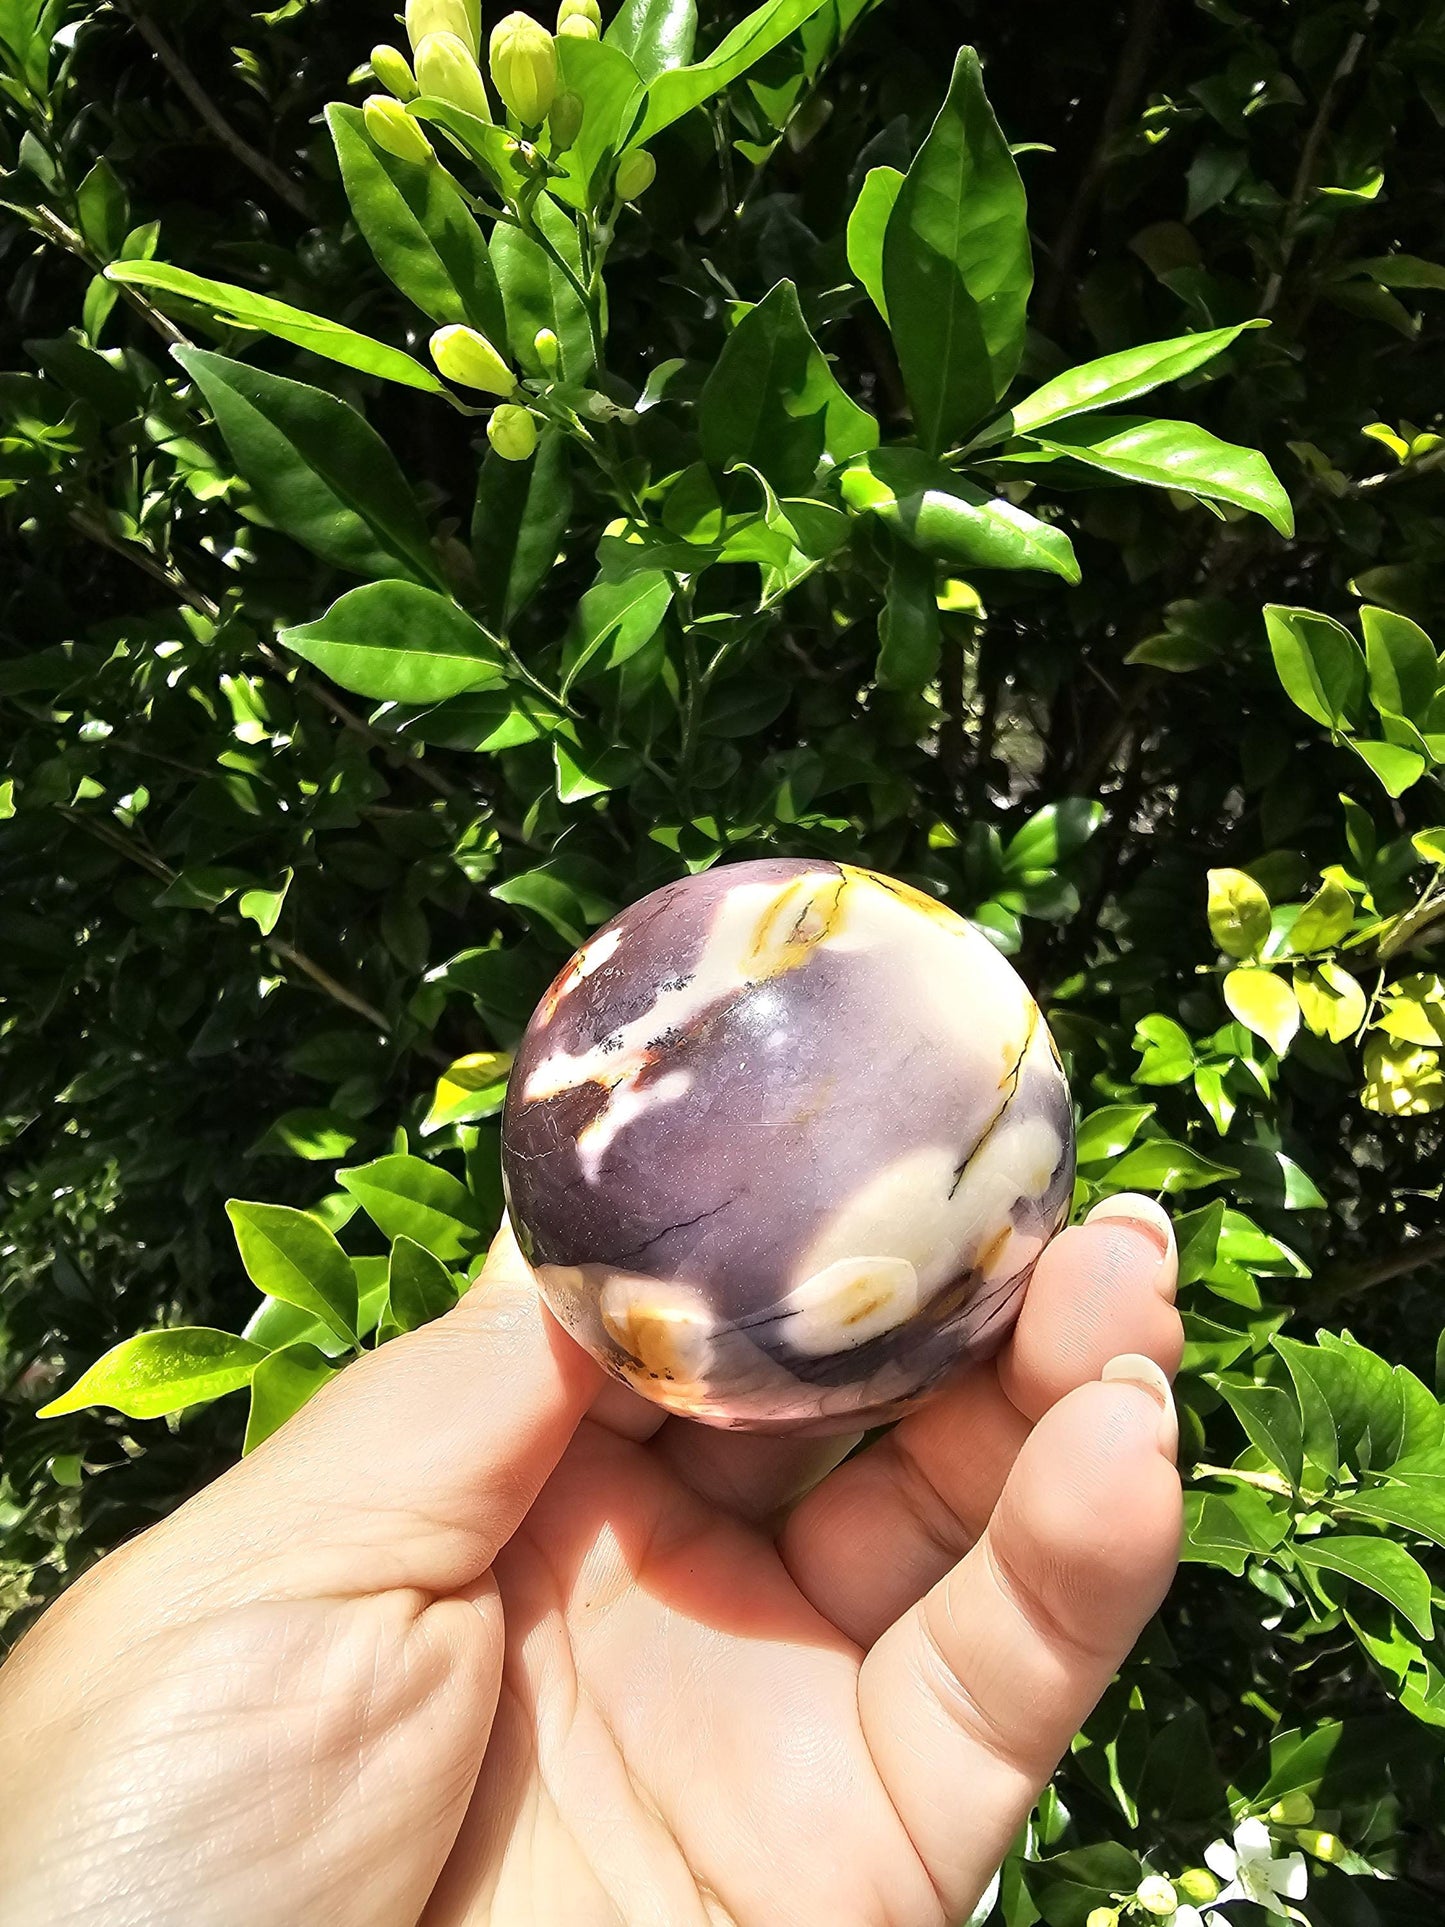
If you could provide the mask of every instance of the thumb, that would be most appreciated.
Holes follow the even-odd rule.
[[[518,1526],[566,1447],[598,1386],[600,1371],[547,1312],[509,1226],[504,1220],[481,1274],[456,1308],[429,1326],[394,1340],[350,1366],[266,1443],[181,1509],[155,1536],[181,1533],[192,1570],[205,1571],[208,1594],[219,1583],[229,1597],[351,1595],[400,1587],[451,1593],[483,1573]]]

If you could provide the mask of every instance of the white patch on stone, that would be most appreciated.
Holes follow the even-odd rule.
[[[692,1081],[688,1073],[677,1071],[664,1075],[643,1088],[633,1079],[625,1080],[614,1087],[604,1109],[578,1133],[575,1142],[582,1171],[589,1184],[597,1181],[603,1157],[621,1131],[657,1105],[674,1102],[687,1093]]]
[[[915,1271],[921,1304],[982,1257],[1008,1227],[1019,1201],[1042,1196],[1063,1151],[1058,1131],[1044,1118],[1012,1119],[1007,1112],[958,1178],[956,1153],[939,1146],[923,1147],[896,1160],[877,1175],[827,1221],[798,1267],[806,1279],[862,1253],[908,1261]]]
[[[919,1303],[918,1274],[906,1258],[884,1256],[841,1259],[822,1268],[789,1293],[779,1331],[793,1349],[811,1355],[823,1356],[852,1349],[900,1325],[917,1310]]]
[[[548,1099],[590,1081],[616,1086],[634,1077],[646,1062],[649,1046],[670,1031],[684,1030],[704,1011],[756,979],[755,956],[759,934],[783,892],[777,883],[742,883],[731,889],[721,900],[691,976],[681,985],[660,988],[649,1007],[598,1044],[578,1054],[555,1049],[542,1058],[526,1081],[522,1095],[528,1103]],[[788,879],[791,890],[808,880],[821,888],[838,882],[831,872],[820,871],[815,877]]]
[[[708,1376],[716,1322],[699,1294],[686,1285],[649,1276],[615,1272],[608,1277],[598,1296],[598,1308],[603,1326],[613,1341],[647,1370],[682,1387],[699,1385]]]

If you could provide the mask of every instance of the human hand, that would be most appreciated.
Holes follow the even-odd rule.
[[[455,1312],[352,1366],[254,1455],[70,1588],[0,1671],[0,1922],[95,1927],[311,1927],[311,1923],[603,1927],[942,1927],[973,1907],[1059,1758],[1169,1585],[1181,1526],[1168,1381],[1181,1356],[1173,1240],[1157,1205],[1125,1195],[1054,1241],[1040,1261],[1014,1336],[994,1364],[967,1373],[845,1465],[850,1439],[774,1439],[716,1432],[663,1415],[603,1375],[548,1316],[509,1234]]]

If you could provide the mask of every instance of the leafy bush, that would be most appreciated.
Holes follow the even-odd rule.
[[[358,1349],[438,1315],[466,1285],[500,1213],[495,1122],[519,1028],[569,947],[644,889],[727,857],[807,851],[896,871],[977,919],[1046,997],[1081,1107],[1079,1203],[1128,1187],[1177,1199],[1188,1351],[1180,1383],[1189,1532],[1177,1591],[1071,1753],[979,1919],[1075,1927],[1210,1903],[1235,1837],[1246,1899],[1304,1850],[1310,1921],[1359,1924],[1438,1917],[1445,1442],[1437,1287],[1445,985],[1430,956],[1445,923],[1440,535],[1438,139],[1445,108],[1445,7],[1380,1],[1090,9],[1041,4],[1019,19],[805,0],[697,22],[691,0],[629,0],[605,29],[499,50],[486,121],[469,65],[423,51],[415,84],[380,12],[311,0],[152,11],[0,0],[8,374],[0,375],[0,485],[9,549],[0,662],[0,1131],[6,1144],[0,1598],[14,1631],[91,1559],[280,1423]]]

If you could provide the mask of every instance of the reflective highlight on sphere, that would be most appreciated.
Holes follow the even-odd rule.
[[[726,865],[664,887],[622,912],[573,957],[535,1011],[514,1064],[503,1123],[503,1172],[513,1225],[556,1317],[617,1376],[670,1411],[726,1428],[834,1432],[882,1422],[929,1393],[962,1358],[989,1355],[1010,1329],[1038,1254],[1068,1213],[1073,1173],[1072,1105],[1057,1052],[1034,998],[989,941],[945,906],[888,876],[832,863],[784,859]]]

